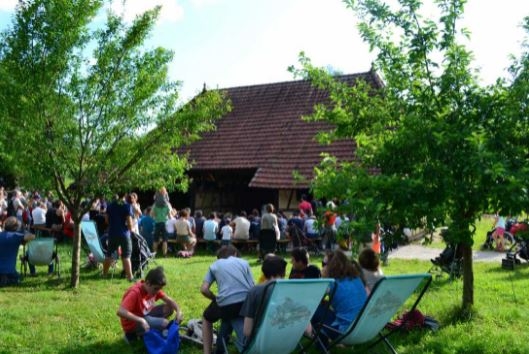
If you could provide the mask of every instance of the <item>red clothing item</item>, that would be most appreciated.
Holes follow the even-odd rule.
[[[127,290],[123,296],[121,306],[138,317],[143,317],[150,312],[155,305],[156,301],[164,297],[165,293],[161,290],[154,295],[149,295],[143,286],[144,284],[144,280],[136,283]],[[121,325],[125,333],[126,332],[131,332],[135,331],[137,324],[136,322],[125,319],[121,317]]]
[[[63,234],[68,237],[71,238],[73,238],[74,234],[74,225],[72,221],[71,214],[69,211],[65,214],[63,225]]]
[[[331,211],[326,211],[324,215],[325,224],[326,226],[330,226],[334,225],[336,220],[337,214]]]
[[[311,203],[305,200],[302,200],[299,204],[298,206],[299,210],[303,212],[304,214],[309,215],[312,210],[312,206]]]
[[[378,254],[382,253],[381,252],[381,244],[379,235],[377,233],[373,233],[372,236],[372,250]]]

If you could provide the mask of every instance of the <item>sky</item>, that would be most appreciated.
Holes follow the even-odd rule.
[[[330,67],[346,74],[368,71],[374,58],[358,35],[354,13],[339,0],[128,0],[124,8],[121,0],[115,0],[112,6],[114,10],[125,15],[126,20],[132,20],[136,14],[158,4],[162,5],[162,12],[148,46],[162,46],[175,52],[170,71],[171,78],[183,82],[181,98],[186,101],[199,92],[204,84],[211,89],[286,81],[295,79],[287,69],[290,65],[298,65],[298,55],[303,50],[316,66]],[[479,69],[483,85],[493,83],[497,77],[508,75],[505,70],[509,64],[509,54],[521,54],[521,44],[525,34],[520,25],[524,17],[529,15],[529,0],[468,0],[462,24],[472,32],[471,40],[466,43],[475,56],[475,67]],[[17,0],[0,0],[0,30],[7,28]],[[433,0],[423,0],[431,4]]]

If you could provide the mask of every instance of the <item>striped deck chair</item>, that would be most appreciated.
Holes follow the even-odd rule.
[[[332,279],[279,279],[267,284],[263,300],[258,309],[253,330],[248,342],[244,348],[243,353],[251,354],[264,353],[285,354],[294,351],[303,335],[305,330],[322,299],[325,295],[330,284],[335,281]]]
[[[326,346],[327,352],[332,352],[332,348],[338,344],[350,346],[371,342],[370,345],[373,346],[382,340],[392,353],[397,353],[389,341],[388,337],[393,331],[384,333],[385,326],[397,313],[416,290],[422,286],[418,296],[409,312],[415,309],[432,281],[432,275],[427,273],[424,274],[399,275],[382,277],[374,286],[366,302],[355,320],[351,325],[348,330],[343,333],[334,333],[339,335]],[[334,329],[326,326],[319,326],[316,330],[317,333],[323,331],[323,333],[331,331],[338,332]],[[324,347],[321,342],[319,347]],[[317,335],[316,338],[321,337]]]
[[[93,261],[97,263],[95,264],[103,263],[105,259],[105,254],[102,247],[96,226],[95,221],[81,221],[80,225],[83,236],[93,257]],[[114,258],[112,265],[112,270],[111,277],[113,277],[115,271],[116,263]]]

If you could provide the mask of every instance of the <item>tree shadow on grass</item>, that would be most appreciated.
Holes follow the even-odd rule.
[[[56,354],[68,354],[72,353],[81,354],[91,354],[95,353],[114,354],[144,354],[148,353],[141,340],[130,344],[128,344],[123,340],[116,341],[94,342],[85,344],[81,343],[74,343],[62,348],[57,348]],[[179,353],[200,353],[203,349],[196,344],[180,340],[180,346]],[[230,352],[236,352],[235,348],[231,348]]]
[[[515,265],[513,270],[509,269],[502,268],[501,264],[497,267],[485,269],[485,273],[493,275],[504,276],[508,276],[512,280],[526,280],[527,269],[529,269],[529,263],[524,261]]]
[[[126,353],[129,354],[143,354],[147,353],[147,352],[141,341],[136,342],[129,345],[123,340],[118,341],[113,341],[89,343],[85,344],[81,343],[72,343],[65,347],[61,348],[57,348],[57,353],[62,354],[68,354],[72,353],[81,354],[91,354],[95,353],[116,354]]]

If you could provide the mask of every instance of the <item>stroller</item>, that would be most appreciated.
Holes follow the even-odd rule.
[[[133,232],[131,234],[132,247],[131,260],[132,270],[132,274],[140,278],[143,278],[143,271],[147,268],[150,261],[154,261],[155,253],[151,252],[151,251],[144,237],[137,233]]]
[[[430,274],[431,273],[436,270],[439,274],[439,276],[443,272],[447,273],[450,277],[452,279],[461,277],[462,274],[463,258],[457,244],[449,244],[440,254],[439,256],[431,260],[433,266],[430,270]]]
[[[431,260],[433,265],[429,272],[430,274],[435,272],[440,276],[444,272],[450,276],[450,280],[451,279],[461,278],[463,271],[463,258],[461,250],[457,243],[450,242],[448,229],[441,230],[441,234],[443,238],[447,244],[446,248],[441,252],[439,256]]]

